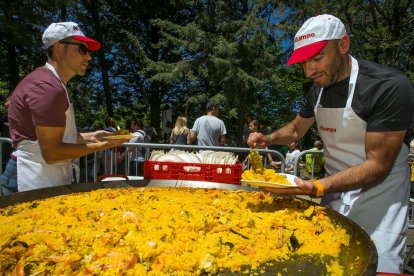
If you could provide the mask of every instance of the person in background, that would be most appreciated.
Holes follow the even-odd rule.
[[[324,163],[324,158],[323,154],[306,154],[306,170],[309,175],[310,173],[311,179],[316,178],[323,178],[325,174]],[[313,150],[323,150],[323,144],[321,140],[316,140],[314,143],[314,148],[310,149]]]
[[[245,124],[243,126],[243,138],[242,136],[243,143],[245,146],[249,146],[247,144],[247,140],[249,136],[250,132],[251,133],[249,129],[250,123],[253,119],[252,115],[251,114],[247,114]]]
[[[8,96],[5,101],[4,105],[6,110],[5,113],[0,116],[1,126],[1,130],[0,128],[1,134],[0,132],[0,137],[9,137],[9,131],[8,116],[7,114],[8,108],[10,101],[10,96]]]
[[[128,152],[130,155],[129,165],[130,165],[129,169],[130,175],[143,176],[144,169],[145,153],[145,148],[139,147],[127,147],[125,151],[118,157],[118,162],[121,162],[125,157]],[[131,143],[149,143],[151,138],[147,135],[144,130],[144,125],[142,119],[137,118],[132,120],[130,125],[130,129],[134,136],[136,136],[129,141]]]
[[[10,96],[8,96],[4,104],[5,109],[5,113],[0,116],[1,126],[0,132],[0,137],[6,138],[10,138],[9,132],[8,115],[8,108],[10,101]],[[2,168],[4,168],[7,161],[10,157],[12,150],[11,144],[7,142],[3,142],[1,143],[2,149],[2,162],[3,160]]]
[[[292,141],[288,146],[288,151],[286,154],[284,162],[285,164],[285,172],[288,173],[292,173],[294,170],[294,161],[297,155],[299,155],[301,151],[299,149],[299,142],[297,141]],[[277,168],[281,166],[281,162],[280,161],[274,162],[276,161],[271,161],[270,164],[273,168]]]
[[[122,149],[121,147],[115,147],[113,148],[107,149],[104,151],[99,153],[101,161],[101,167],[103,171],[104,172],[99,172],[99,174],[104,175],[108,175],[115,174],[116,170],[116,167],[117,159],[121,153]],[[105,131],[111,132],[111,133],[115,132],[120,129],[119,128],[114,118],[108,115],[105,121]]]
[[[190,130],[187,127],[187,119],[186,117],[179,116],[176,120],[174,129],[172,130],[170,138],[170,144],[179,144],[184,145],[191,144]]]
[[[144,130],[146,134],[150,137],[151,137],[151,143],[158,143],[159,141],[159,139],[158,134],[156,130],[152,125],[151,121],[149,120],[147,120],[144,124]]]
[[[249,134],[252,133],[256,132],[260,132],[261,130],[261,126],[259,121],[257,120],[253,120],[253,119],[249,122],[248,126]],[[245,143],[247,144],[248,134],[246,137]]]
[[[288,151],[288,146],[284,145],[268,145],[266,148],[270,150],[272,150],[277,151],[283,155],[283,161]],[[275,156],[270,153],[267,154],[267,159],[269,163],[269,166],[269,167],[274,169],[279,166],[276,166],[276,162],[274,159]],[[261,132],[265,135],[267,135],[273,132],[273,130],[271,126],[267,124],[267,126],[263,127],[263,132]],[[278,155],[277,159],[279,160],[280,157]],[[270,165],[272,162],[273,166],[271,165]]]
[[[120,129],[118,128],[120,127],[118,127],[114,118],[110,116],[109,115],[106,119],[106,125],[105,130],[110,132],[114,132]]]
[[[257,120],[251,118],[249,124],[248,123],[248,128],[249,134],[252,133],[264,131],[268,131],[267,127],[263,127],[263,130],[261,123]],[[264,154],[259,153],[262,157],[262,161],[264,156],[268,156],[267,157],[270,163],[273,161],[272,157],[270,153]],[[247,137],[245,141],[244,142],[247,146],[248,139],[248,135],[245,137]],[[244,169],[248,168],[247,167],[247,166],[243,168]]]
[[[227,133],[226,128],[223,121],[216,117],[219,115],[219,108],[218,104],[214,101],[209,101],[206,106],[207,114],[197,118],[191,130],[191,143],[196,139],[199,146],[217,146],[223,145],[227,142],[225,136]]]
[[[46,64],[36,69],[24,78],[17,86],[11,96],[8,115],[10,134],[15,150],[11,156],[17,160],[17,190],[22,191],[71,184],[73,177],[72,160],[96,151],[100,151],[120,145],[127,140],[121,139],[104,141],[102,139],[111,133],[103,130],[87,133],[78,133],[76,125],[73,106],[67,90],[67,84],[76,75],[85,76],[89,61],[92,59],[90,51],[94,51],[100,49],[100,43],[84,35],[77,24],[73,22],[52,23],[44,32],[42,38],[47,53],[48,59]]]
[[[15,160],[11,156],[12,150],[12,146],[6,142],[2,142],[2,152],[3,166],[4,170],[0,178],[0,195],[6,195],[11,194],[17,192],[17,165]],[[7,111],[10,101],[10,95],[5,102],[6,113],[1,116],[1,122],[2,126],[1,131],[1,137],[10,138],[9,132],[9,128]]]
[[[164,143],[167,143],[167,138],[173,127],[173,120],[172,118],[173,116],[171,108],[169,104],[166,104],[163,109],[162,125],[163,139]]]
[[[350,38],[341,20],[331,15],[323,14],[308,19],[294,36],[294,51],[287,64],[300,64],[306,76],[315,83],[305,95],[305,99],[300,112],[291,123],[266,136],[255,132],[249,136],[249,145],[264,147],[269,144],[287,144],[301,138],[316,121],[319,138],[323,139],[326,177],[319,180],[309,181],[295,178],[296,188],[278,189],[266,188],[266,190],[280,194],[304,194],[322,197],[321,203],[339,212],[363,227],[374,242],[378,253],[378,272],[391,273],[402,273],[407,237],[407,229],[410,188],[408,159],[410,131],[414,126],[414,90],[410,79],[397,70],[371,62],[356,59],[349,55],[350,45]]]

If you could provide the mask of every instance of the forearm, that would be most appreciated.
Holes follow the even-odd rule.
[[[225,145],[226,143],[226,139],[224,135],[222,135],[221,137],[220,135],[219,144],[221,145]]]
[[[196,132],[190,131],[190,144],[196,139],[197,135],[197,133]]]
[[[46,162],[50,164],[72,159],[87,155],[94,152],[106,149],[108,148],[107,142],[100,142],[96,143],[87,143],[76,144],[62,143],[59,145],[52,148],[45,147],[41,147],[42,151],[42,155]]]
[[[384,164],[380,164],[372,160],[367,160],[357,166],[353,167],[344,170],[339,172],[331,176],[321,179],[325,189],[325,192],[340,192],[358,189],[375,185],[383,181],[391,170],[391,167]]]
[[[94,132],[90,132],[88,133],[78,133],[77,138],[77,142],[78,144],[82,144],[87,143],[91,141],[92,137],[94,137]]]
[[[303,118],[298,115],[294,120],[285,126],[270,134],[265,136],[264,140],[265,139],[268,145],[269,144],[288,145],[290,142],[300,140],[306,132],[314,122],[314,118]]]
[[[289,124],[274,132],[270,134],[265,136],[268,141],[268,144],[287,145],[291,142],[297,140],[301,138],[295,130],[295,129],[292,123],[289,123]]]
[[[343,192],[371,186],[381,183],[388,174],[392,166],[386,165],[379,165],[380,163],[373,161],[368,161],[368,160],[357,166],[352,167],[325,178],[319,180],[322,192],[322,194],[337,192]],[[277,194],[288,194],[293,195],[298,194],[317,195],[318,188],[314,181],[304,180],[297,178],[294,180],[299,187],[288,189],[264,188],[264,189]]]
[[[52,127],[36,126],[36,132],[42,156],[47,163],[54,163],[65,160],[72,159],[86,155],[96,151],[99,151],[114,147],[128,141],[128,139],[114,139],[100,142],[101,139],[111,133],[104,131],[97,131],[89,133],[78,134],[77,141],[81,142],[76,144],[70,143],[62,143],[65,129],[64,127]],[[88,144],[87,141],[91,141]]]

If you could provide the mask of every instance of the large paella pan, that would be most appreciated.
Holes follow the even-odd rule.
[[[256,201],[248,206],[246,211],[259,213],[261,214],[274,213],[282,214],[287,212],[293,216],[293,209],[304,213],[304,221],[318,220],[321,213],[327,217],[326,221],[333,223],[334,227],[327,232],[333,240],[339,238],[341,229],[345,229],[349,240],[341,245],[340,252],[336,255],[330,255],[320,251],[316,254],[306,253],[306,246],[305,241],[301,240],[300,233],[308,229],[294,229],[296,235],[288,233],[288,227],[276,226],[275,237],[269,236],[268,244],[289,252],[276,260],[267,260],[262,263],[253,262],[248,265],[232,267],[225,269],[218,269],[210,252],[200,263],[201,269],[196,270],[195,274],[217,274],[250,273],[269,274],[274,275],[277,271],[281,275],[332,275],[339,271],[344,275],[374,275],[377,263],[377,255],[375,247],[367,234],[356,224],[339,214],[329,209],[322,208],[316,204],[302,199],[284,198],[278,198],[270,201],[262,199],[266,197],[257,193],[257,189],[234,185],[204,182],[188,181],[125,181],[92,183],[57,187],[21,193],[0,198],[0,208],[5,207],[0,214],[4,217],[5,212],[13,212],[12,204],[25,202],[78,192],[88,192],[96,189],[105,188],[134,187],[149,187],[140,190],[150,191],[154,187],[172,187],[179,186],[209,188],[219,188],[213,191],[213,196],[223,198],[224,207],[227,199],[228,204],[237,197],[232,193],[227,192],[221,193],[222,189],[231,190],[243,190],[254,192],[246,195],[260,195],[261,201]],[[59,248],[58,244],[53,242],[56,235],[42,232],[49,229],[33,229],[29,231],[25,228],[21,227],[25,232],[40,232],[35,234],[44,244],[44,250],[53,253],[45,256],[45,272],[58,270],[46,270],[58,265],[59,262],[65,262],[66,266],[70,265],[72,270],[82,273],[94,273],[94,268],[101,272],[111,265],[95,262],[86,269],[76,270],[85,264],[96,257],[80,250]],[[29,251],[34,247],[26,239],[23,243],[21,236],[25,233],[14,233],[1,242],[0,258],[15,256],[18,264],[11,262],[13,267],[6,268],[10,271],[30,275],[35,271]],[[105,257],[108,263],[119,262],[123,267],[120,271],[125,274],[132,273],[131,267],[136,269],[151,258],[147,256],[151,251],[133,254],[130,258],[126,259],[119,258],[119,251],[113,250],[109,254],[105,253]],[[246,241],[252,233],[236,227],[223,229],[226,224],[225,216],[221,216],[219,227],[210,227],[210,232],[219,231],[228,232],[237,239]],[[135,213],[127,211],[123,213],[123,219],[135,221],[135,233],[138,233],[146,222],[140,222]],[[239,246],[236,241],[221,235],[218,240],[231,252],[235,251],[233,247]],[[164,265],[160,260],[159,249],[157,255],[152,257],[158,260],[146,269],[148,273],[155,272]],[[110,240],[114,236],[109,226],[102,233],[96,236],[99,242]],[[169,260],[163,260],[171,266],[171,258],[183,261],[182,256],[178,256],[174,249],[169,248],[164,250],[168,255]],[[235,256],[249,257],[253,250],[255,257],[259,256],[258,252],[254,252],[257,248],[248,247],[236,250],[244,254]],[[116,243],[117,250],[130,241],[125,233]],[[60,233],[58,239],[65,241],[78,238],[69,233]],[[116,200],[116,196],[115,190],[105,190],[104,194],[110,194],[109,201]],[[105,211],[94,214],[92,208],[89,213],[96,217],[97,225],[99,224],[99,216],[105,216]],[[191,211],[183,210],[179,213],[184,217],[191,217]],[[154,200],[165,200],[153,194],[144,194]],[[157,247],[157,243],[153,240],[145,246]],[[37,201],[27,206],[35,209],[38,205]],[[182,188],[168,188],[171,194]],[[255,228],[263,227],[262,222],[256,222]],[[332,266],[340,265],[341,270],[332,270]],[[161,229],[153,229],[153,232],[166,232]],[[315,230],[318,235],[324,235],[321,230]],[[144,252],[139,250],[138,239],[135,251]],[[304,224],[296,227],[310,228]],[[42,246],[37,246],[35,250],[40,251]],[[326,242],[322,239],[315,239],[315,241]],[[205,210],[199,209],[196,213],[201,213]],[[99,255],[99,247],[94,253]],[[211,243],[218,242],[212,238]],[[245,192],[237,192],[242,196]],[[151,215],[157,214],[150,210]],[[154,219],[160,219],[159,214]],[[261,219],[266,220],[264,214]],[[86,234],[83,239],[86,243]],[[212,193],[207,193],[210,198]],[[4,218],[1,223],[6,223]],[[171,228],[166,230],[171,233]],[[214,205],[219,201],[215,200]],[[33,228],[40,228],[34,225]],[[71,255],[70,252],[77,252]],[[68,244],[73,244],[71,240]],[[248,216],[246,212],[246,220]],[[143,214],[140,218],[144,218]],[[42,219],[41,215],[38,219]]]

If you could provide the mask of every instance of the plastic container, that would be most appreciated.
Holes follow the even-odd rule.
[[[239,163],[234,165],[222,164],[200,164],[176,162],[166,162],[146,160],[144,163],[144,179],[167,179],[188,180],[203,181],[223,183],[240,185],[242,169],[242,164]]]

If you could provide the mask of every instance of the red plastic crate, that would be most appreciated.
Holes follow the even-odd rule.
[[[144,163],[144,179],[165,179],[188,180],[205,181],[240,185],[242,167],[242,163],[232,165],[224,164],[200,164],[176,162],[164,162],[145,160]]]

